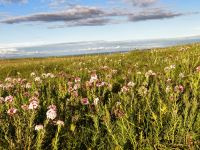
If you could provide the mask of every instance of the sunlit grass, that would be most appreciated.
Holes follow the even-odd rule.
[[[146,51],[136,51],[119,54],[112,54],[49,58],[20,59],[6,60],[0,60],[0,149],[61,149],[136,149],[151,149],[200,149],[200,44],[191,44],[191,45],[171,47],[160,49],[154,49]]]

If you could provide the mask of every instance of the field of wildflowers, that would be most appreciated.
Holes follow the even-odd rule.
[[[143,51],[136,51],[119,54],[114,54],[50,58],[19,59],[7,60],[0,60],[0,149],[25,150],[63,150],[67,149],[88,150],[104,149],[113,150],[118,150],[122,149],[129,150],[170,150],[174,149],[179,150],[187,149],[196,150],[200,149],[200,44],[197,43],[189,45]]]

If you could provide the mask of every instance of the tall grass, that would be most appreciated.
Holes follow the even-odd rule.
[[[56,58],[3,60],[0,61],[0,149],[24,149],[28,150],[35,149],[52,149],[56,150],[65,149],[85,149],[89,150],[98,149],[128,149],[143,150],[164,149],[168,150],[175,149],[200,149],[200,44],[191,44],[193,45],[179,46],[160,49],[155,49],[148,51],[135,51],[127,53],[106,55],[98,55]]]

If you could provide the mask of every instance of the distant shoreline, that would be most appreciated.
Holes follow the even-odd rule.
[[[138,48],[127,50],[120,50],[116,51],[114,50],[106,52],[105,51],[103,52],[96,52],[98,51],[90,52],[92,51],[88,52],[88,50],[86,53],[78,54],[70,54],[53,56],[49,55],[51,56],[46,55],[48,56],[43,56],[37,55],[39,56],[34,56],[32,57],[33,56],[28,57],[30,56],[25,57],[27,56],[18,56],[8,57],[4,58],[0,56],[0,60],[8,60],[29,59],[39,59],[50,58],[54,58],[71,57],[75,57],[86,56],[101,55],[105,55],[119,53],[124,53],[136,51],[142,51],[146,50],[145,51],[153,49],[165,48],[181,46],[191,45],[192,44],[199,43],[200,41],[199,39],[199,42],[195,42],[182,44],[169,45],[157,47],[143,48]]]

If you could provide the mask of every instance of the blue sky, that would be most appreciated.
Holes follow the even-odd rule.
[[[169,38],[191,36],[196,35],[200,35],[200,1],[196,0],[72,0],[0,0],[0,47],[7,45],[28,44],[56,43],[63,42],[89,41],[100,40],[114,41],[123,40],[154,39],[155,38]]]

